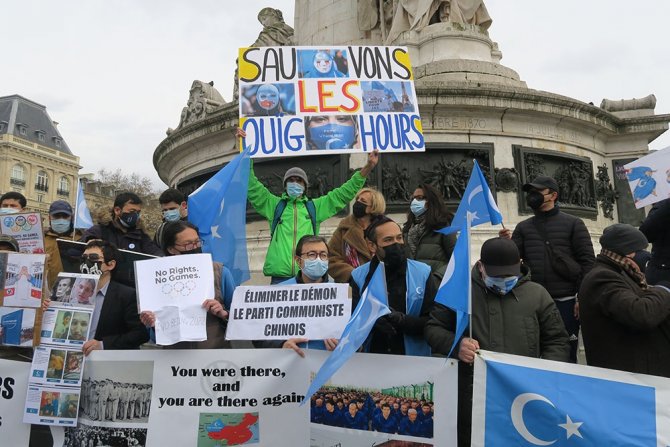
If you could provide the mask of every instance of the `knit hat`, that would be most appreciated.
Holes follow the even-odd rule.
[[[293,167],[289,169],[288,169],[285,174],[283,180],[284,185],[289,177],[297,177],[301,178],[304,182],[306,186],[309,184],[307,175],[306,174],[304,170],[298,167]]]
[[[603,234],[600,238],[600,243],[603,248],[623,256],[645,249],[648,245],[648,241],[643,233],[631,225],[627,224],[618,223],[605,228]]]

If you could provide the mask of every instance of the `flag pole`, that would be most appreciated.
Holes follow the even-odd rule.
[[[472,280],[469,273],[469,275],[467,283],[468,316],[469,320],[469,338],[472,339],[473,338],[472,321],[472,302],[471,298],[472,286]],[[472,267],[471,258],[471,224],[471,216],[466,212],[466,229],[465,229],[468,242],[467,247],[468,271],[470,273]]]

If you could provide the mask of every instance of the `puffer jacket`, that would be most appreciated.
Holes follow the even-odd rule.
[[[141,225],[141,219],[139,225],[131,230],[123,227],[115,220],[110,217],[99,220],[99,223],[86,230],[80,240],[86,242],[92,239],[102,239],[114,244],[116,248],[131,251],[157,256],[164,256],[163,252],[144,231]]]
[[[271,224],[274,216],[275,209],[281,200],[287,200],[287,205],[284,210],[270,242],[263,269],[264,276],[289,277],[295,276],[299,268],[295,261],[293,254],[297,243],[303,236],[313,234],[312,222],[305,204],[308,200],[304,195],[297,199],[291,198],[284,192],[281,197],[273,194],[257,179],[252,168],[249,176],[248,193],[248,199],[256,211]],[[365,183],[365,178],[357,171],[350,179],[339,187],[332,190],[323,196],[312,199],[316,210],[316,229],[318,235],[320,223],[333,216],[350,202]]]
[[[485,285],[477,264],[472,271],[472,337],[477,340],[481,349],[517,355],[560,361],[567,361],[569,357],[569,349],[568,337],[559,312],[552,298],[544,288],[530,279],[530,273],[527,267],[522,265],[522,276],[514,288],[508,294],[501,296],[489,290]],[[424,329],[424,335],[434,353],[448,354],[455,338],[456,317],[453,311],[442,305],[436,303],[431,311],[429,320]],[[451,356],[457,358],[458,354],[457,346]]]
[[[580,313],[586,357],[589,365],[632,372],[670,377],[670,292],[660,287],[649,287],[643,290],[621,267],[605,256],[598,255],[595,266],[583,280],[579,293]]]
[[[533,217],[520,222],[513,232],[512,239],[517,245],[521,256],[525,264],[529,266],[532,274],[533,281],[543,285],[554,299],[575,295],[578,291],[583,277],[589,272],[596,260],[590,235],[583,221],[578,218],[560,211],[559,207],[555,206],[552,210],[538,213]],[[574,278],[564,278],[555,271],[543,237],[537,228],[535,221],[544,228],[547,236],[553,246],[554,251],[558,250],[573,259],[581,268],[581,274]]]
[[[662,201],[655,203],[646,218],[638,228],[646,237],[648,241],[652,244],[651,257],[646,273],[649,283],[656,283],[660,280],[670,280],[670,231],[667,230],[670,226],[670,198]]]
[[[432,272],[442,275],[446,269],[448,263],[454,248],[456,240],[456,234],[445,235],[432,230],[426,229],[420,237],[415,256],[410,256],[409,251],[409,246],[407,243],[408,231],[403,232],[406,250],[409,258],[428,264],[431,268]]]

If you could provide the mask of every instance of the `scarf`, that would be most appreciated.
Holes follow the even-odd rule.
[[[416,217],[414,225],[408,230],[407,239],[406,243],[408,244],[410,252],[410,256],[413,260],[415,258],[420,240],[425,231],[425,226],[424,215]]]
[[[600,254],[604,256],[621,268],[644,290],[648,288],[648,285],[644,273],[642,273],[636,263],[631,259],[603,248]]]

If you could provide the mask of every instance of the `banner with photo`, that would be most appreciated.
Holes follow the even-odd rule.
[[[4,215],[0,218],[0,233],[11,236],[18,242],[20,253],[28,253],[41,254],[45,253],[42,226],[42,220],[39,212],[34,212],[30,213],[23,213]]]
[[[333,47],[253,47],[239,49],[239,104],[240,126],[247,134],[242,146],[250,146],[250,157],[269,157],[367,152],[377,149],[384,152],[424,152],[425,146],[408,49],[401,47],[339,46]]]
[[[41,343],[49,345],[56,345],[65,348],[69,347],[76,348],[81,348],[89,337],[91,319],[93,310],[88,308],[77,308],[50,306],[43,314],[41,330]]]
[[[0,301],[0,306],[28,307],[37,308],[41,306],[42,291],[44,280],[44,273],[46,256],[42,254],[4,253],[0,253],[0,284],[1,288]]]
[[[236,288],[232,300],[226,336],[228,340],[283,340],[294,337],[305,338],[312,340],[340,337],[351,315],[351,300],[348,296],[349,284],[326,283],[324,284],[299,284],[283,286],[241,286]]]
[[[611,445],[670,446],[670,379],[666,378],[491,352],[482,350],[475,359],[472,425],[472,446],[531,445]]]
[[[57,420],[61,425],[70,423],[73,402],[79,398],[79,416],[76,427],[51,427],[56,446],[105,445],[159,446],[174,445],[213,447],[224,445],[241,445],[276,446],[279,439],[281,445],[300,446],[332,446],[335,439],[343,447],[379,445],[456,446],[457,363],[445,359],[386,355],[357,354],[306,405],[301,405],[310,380],[328,355],[326,351],[306,350],[306,359],[285,349],[241,350],[181,350],[93,351],[86,361],[80,389],[38,387],[28,392],[30,417],[36,420]],[[23,403],[20,397],[7,408],[21,415]],[[337,405],[336,422],[327,413]],[[9,429],[21,430],[28,425],[18,423]],[[20,372],[26,382],[29,364]],[[330,405],[331,399],[341,404]]]
[[[25,398],[28,385],[28,376],[30,368],[29,363],[0,359],[0,444],[8,446],[29,446],[30,425],[22,423],[23,414],[21,410]]]
[[[310,403],[311,446],[326,447],[337,445],[344,447],[359,447],[376,445],[428,447],[433,446],[448,447],[457,445],[456,431],[457,409],[457,362],[452,359],[357,353],[312,397]],[[329,352],[310,350],[307,356],[312,377],[328,356]]]
[[[670,198],[670,148],[666,148],[662,150],[653,152],[630,163],[624,165],[624,169],[633,197],[635,207],[639,209],[665,199]]]

